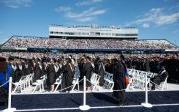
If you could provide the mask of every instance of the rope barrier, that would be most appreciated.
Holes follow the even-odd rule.
[[[106,91],[91,91],[93,93],[102,93],[113,92],[124,91],[128,89],[126,89],[114,90],[109,90],[109,89]],[[91,81],[89,81],[87,78],[86,81],[90,82],[91,84],[95,86],[97,85],[91,83]],[[86,91],[88,92],[86,93],[90,93],[90,91]]]
[[[0,85],[0,88],[6,85],[9,81],[9,80],[4,83],[5,84]]]
[[[65,88],[60,90],[61,91],[65,90],[74,86],[75,85],[70,85],[72,86],[69,86]],[[78,83],[82,81],[84,79],[81,79]]]

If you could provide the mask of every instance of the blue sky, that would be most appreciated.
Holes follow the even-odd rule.
[[[0,43],[3,43],[13,35],[22,35],[43,36],[48,37],[48,28],[50,24],[76,25],[89,25],[93,24],[100,25],[125,26],[133,26],[139,28],[139,38],[144,39],[159,39],[163,38],[167,39],[173,43],[179,45],[179,0],[0,0],[0,15],[1,13],[0,22]]]

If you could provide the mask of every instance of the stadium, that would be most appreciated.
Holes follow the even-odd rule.
[[[0,84],[3,88],[2,90],[7,91],[9,86],[12,99],[12,104],[8,104],[8,109],[10,105],[20,111],[65,111],[77,111],[84,110],[85,106],[92,111],[100,110],[98,111],[114,111],[118,109],[125,111],[129,108],[133,111],[145,111],[145,107],[150,106],[148,102],[148,94],[149,96],[149,101],[153,105],[152,110],[156,111],[161,109],[161,107],[166,109],[170,108],[177,109],[179,101],[177,96],[179,88],[179,72],[178,68],[179,64],[179,47],[176,45],[165,39],[140,39],[138,29],[134,27],[99,26],[95,25],[86,26],[80,25],[66,26],[53,24],[49,26],[49,37],[23,36],[14,35],[1,45],[0,52],[0,56],[3,58],[1,63],[0,80]],[[123,77],[128,77],[125,87],[116,87],[115,76],[116,73],[115,68],[118,63],[122,63],[120,70],[126,72]],[[117,92],[121,94],[125,93],[125,101],[120,105],[110,98]],[[167,76],[160,78],[162,77],[156,77],[165,72],[167,72]],[[12,82],[8,79],[12,75]],[[139,104],[144,103],[144,107]],[[138,96],[138,99],[132,99]],[[157,100],[156,96],[161,99]],[[45,103],[47,99],[49,103]],[[64,100],[64,103],[59,102]],[[34,103],[28,103],[32,101]]]

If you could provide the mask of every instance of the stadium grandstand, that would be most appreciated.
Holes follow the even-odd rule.
[[[101,51],[107,51],[124,50],[122,51],[131,50],[154,50],[176,51],[177,51],[178,47],[165,39],[154,40],[148,39],[138,39],[138,29],[131,27],[122,28],[118,27],[110,26],[98,26],[94,25],[88,26],[77,26],[67,27],[60,25],[50,25],[49,30],[49,37],[45,37],[25,36],[13,36],[7,41],[2,45],[1,50],[5,49],[6,50],[12,49],[13,50],[17,49],[22,50],[26,50],[32,48],[56,49],[58,50],[59,49],[63,50],[67,49],[72,50],[72,49],[77,50],[77,51],[81,49],[84,50]]]
[[[38,37],[24,36],[12,36],[9,40],[2,45],[1,50],[6,49],[14,49],[25,50],[29,48],[44,48],[55,49],[53,48],[62,49],[77,49],[75,50],[82,49],[87,49],[85,50],[91,49],[106,50],[124,50],[137,50],[135,49],[142,50],[158,50],[173,51],[177,51],[178,49],[179,48],[175,45],[164,39],[154,40],[139,40],[141,39],[129,40],[103,39],[100,38],[96,39],[71,39],[53,38]]]

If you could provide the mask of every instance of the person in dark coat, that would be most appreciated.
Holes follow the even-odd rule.
[[[125,98],[125,90],[124,90],[126,87],[124,80],[124,78],[126,74],[125,74],[126,72],[124,66],[121,61],[115,58],[112,60],[113,66],[112,65],[113,76],[114,86],[113,88],[114,92],[113,90],[113,95],[117,100],[119,104],[123,103]]]
[[[62,66],[60,62],[56,60],[55,64],[54,65],[55,70],[56,74],[56,77],[59,77],[62,73]]]
[[[17,82],[17,76],[16,72],[17,68],[17,64],[16,61],[12,61],[11,63],[12,71],[12,80],[13,82]]]
[[[67,89],[64,90],[66,91],[70,91],[71,89],[72,88],[68,88],[66,87],[72,86],[72,82],[74,77],[74,65],[72,63],[71,59],[68,58],[66,61],[66,63],[67,64],[63,65],[62,70],[63,75],[62,78],[62,89],[67,88]]]
[[[85,67],[86,60],[83,56],[78,64],[80,73],[80,77],[79,80],[83,79],[83,78],[85,75],[85,71],[84,67]],[[81,80],[80,85],[83,85],[83,81],[82,82]]]
[[[18,60],[16,65],[16,69],[14,73],[14,82],[18,82],[21,78],[23,76],[24,76],[23,68],[22,64],[20,60]]]
[[[86,84],[86,85],[89,91],[91,88],[91,83],[89,82],[91,78],[91,76],[94,71],[94,67],[92,65],[91,58],[87,56],[86,59],[86,63],[84,65],[84,75],[85,75],[87,80],[88,80]]]
[[[23,67],[24,65],[24,71],[25,75],[29,75],[30,73],[30,67],[28,61],[27,60],[25,61]]]
[[[112,74],[112,64],[111,59],[107,59],[105,63],[105,71]]]
[[[34,82],[39,79],[40,79],[40,78],[42,75],[42,66],[40,62],[35,62],[34,65],[34,73],[33,82]]]
[[[54,84],[56,80],[56,75],[54,66],[54,62],[52,59],[51,61],[47,66],[46,70],[47,74],[47,86],[51,88],[50,89],[53,93],[54,89]]]
[[[99,74],[99,66],[100,58],[98,57],[97,56],[94,62],[94,67],[95,65],[94,72],[97,74]]]
[[[95,65],[94,72],[99,75],[100,75],[99,85],[102,86],[103,86],[104,83],[104,79],[105,69],[104,65],[102,61],[98,56],[94,62],[94,67]]]

